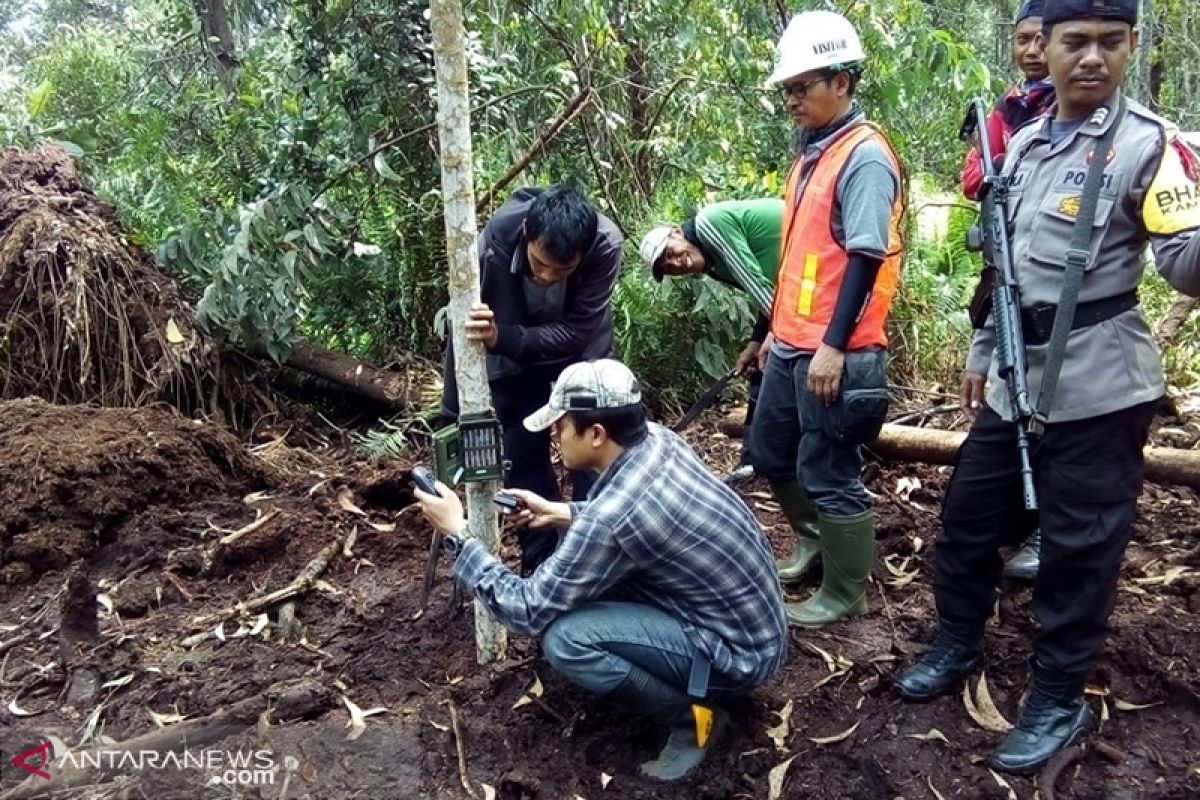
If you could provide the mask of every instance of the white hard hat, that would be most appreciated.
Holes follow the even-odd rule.
[[[865,56],[859,37],[852,24],[842,15],[828,11],[811,11],[798,14],[792,18],[777,44],[773,70],[767,81],[768,86],[776,84],[806,72],[864,60]]]
[[[670,235],[673,229],[671,226],[659,226],[648,232],[643,238],[639,247],[639,252],[641,256],[651,270],[655,280],[661,283],[663,276],[662,266],[659,261],[667,246]]]

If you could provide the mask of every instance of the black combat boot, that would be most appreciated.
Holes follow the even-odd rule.
[[[912,701],[927,701],[954,690],[982,661],[983,626],[963,626],[940,619],[938,632],[933,646],[918,663],[900,673],[894,681],[894,688],[902,698]]]
[[[1029,582],[1034,581],[1037,577],[1040,561],[1040,552],[1041,536],[1040,529],[1036,529],[1030,536],[1019,550],[1005,565],[1003,572],[1004,577],[1014,580]]]
[[[1033,686],[1016,725],[990,759],[991,766],[998,771],[1016,774],[1024,774],[1038,771],[1056,754],[1078,741],[1092,724],[1094,717],[1084,698],[1084,677],[1062,673],[1042,667],[1031,659]]]

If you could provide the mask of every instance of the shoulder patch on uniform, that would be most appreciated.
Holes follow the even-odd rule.
[[[1147,192],[1143,205],[1143,220],[1149,234],[1169,235],[1200,227],[1200,159],[1174,129],[1164,131],[1165,145],[1157,170]]]

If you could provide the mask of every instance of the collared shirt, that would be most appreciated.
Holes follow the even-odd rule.
[[[509,570],[477,540],[468,540],[455,563],[455,577],[510,630],[519,634],[539,636],[559,615],[590,602],[614,597],[655,606],[678,619],[716,671],[737,680],[756,684],[771,676],[785,661],[788,637],[780,586],[771,549],[755,516],[736,494],[713,475],[684,441],[666,428],[651,422],[646,439],[623,452],[600,477],[584,503],[572,503],[572,520],[557,549],[530,577],[522,579]]]
[[[513,253],[510,269],[511,274],[522,276],[522,289],[530,320],[535,324],[545,324],[562,318],[566,297],[567,281],[563,280],[550,284],[540,284],[534,278],[526,256],[527,242],[522,234]]]
[[[1103,178],[1089,246],[1090,261],[1080,284],[1079,303],[1102,300],[1136,290],[1144,270],[1143,255],[1149,242],[1158,271],[1175,289],[1192,296],[1200,295],[1200,181],[1196,157],[1183,142],[1174,126],[1128,98],[1128,110],[1117,131]],[[1011,247],[1023,306],[1059,303],[1066,258],[1082,198],[1082,189],[1097,141],[1116,120],[1116,95],[1074,130],[1053,141],[1050,129],[1052,115],[1015,133],[1002,174],[1010,177],[1009,220]],[[1110,319],[1070,332],[1050,422],[1083,420],[1159,398],[1165,390],[1161,361],[1153,334],[1138,307]],[[1011,420],[1006,389],[992,360],[996,334],[990,324],[976,333],[966,370],[989,375],[987,401],[994,410]],[[1034,408],[1040,395],[1047,345],[1026,345],[1028,383]]]

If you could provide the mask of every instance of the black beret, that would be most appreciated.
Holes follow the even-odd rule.
[[[1026,0],[1022,4],[1017,13],[1014,22],[1019,23],[1028,18],[1033,17],[1043,17],[1045,3],[1044,0]]]
[[[1101,19],[1127,22],[1131,25],[1136,25],[1138,16],[1138,0],[1046,0],[1043,15],[1043,25],[1048,26],[1064,21],[1086,19]]]

